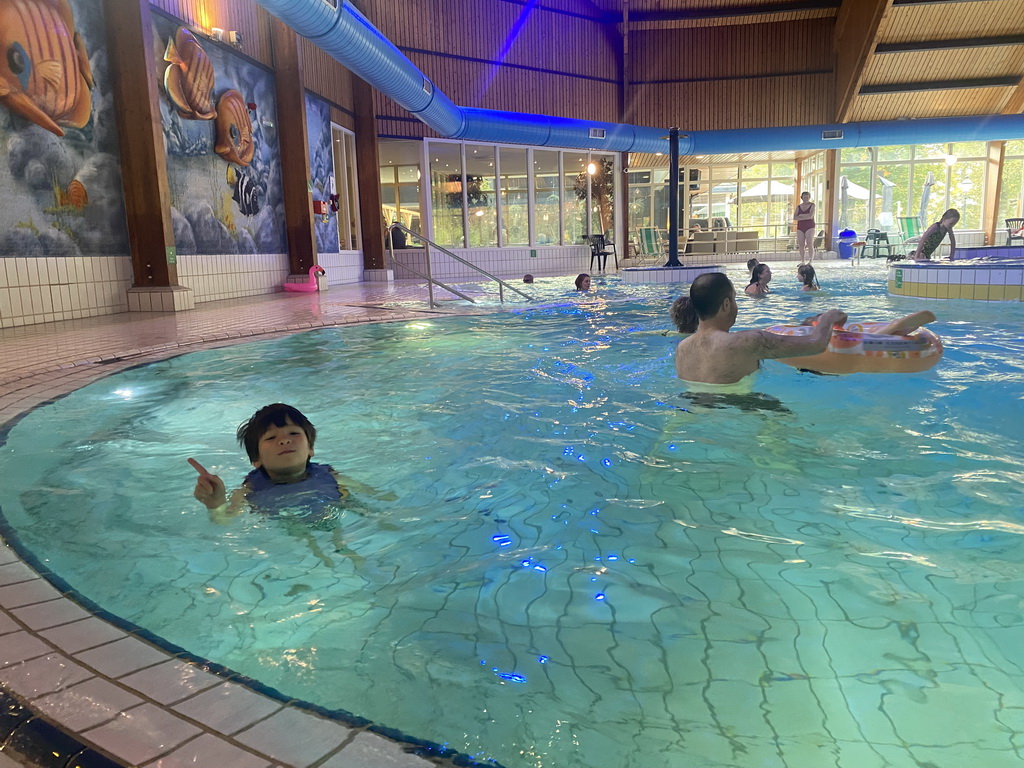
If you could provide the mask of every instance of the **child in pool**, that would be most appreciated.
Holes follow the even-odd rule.
[[[248,507],[272,516],[288,517],[296,521],[314,525],[332,522],[349,495],[349,489],[384,500],[394,500],[394,494],[382,494],[350,478],[342,478],[331,466],[312,462],[316,432],[314,425],[297,409],[280,402],[263,407],[239,426],[236,435],[239,442],[245,449],[254,469],[228,499],[224,482],[220,477],[209,472],[193,457],[187,460],[199,473],[193,495],[208,508],[212,522],[224,523]]]
[[[801,291],[817,291],[821,289],[816,278],[816,274],[813,266],[808,263],[798,266],[797,275],[802,282]]]

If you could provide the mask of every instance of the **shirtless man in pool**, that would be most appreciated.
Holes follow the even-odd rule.
[[[813,333],[806,336],[783,336],[759,330],[731,332],[737,316],[736,291],[731,281],[723,273],[709,273],[697,277],[691,285],[687,309],[697,326],[694,333],[678,344],[675,357],[676,374],[679,378],[693,385],[742,385],[749,391],[761,360],[807,356],[824,352],[831,337],[833,325],[845,323],[847,314],[835,309],[823,313]]]

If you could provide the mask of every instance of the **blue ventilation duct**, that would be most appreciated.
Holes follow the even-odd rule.
[[[444,137],[464,140],[623,152],[668,153],[667,129],[572,119],[456,106],[347,0],[256,0],[261,6]],[[1024,115],[999,115],[977,117],[937,118],[811,126],[681,132],[679,155],[711,155],[750,152],[884,146],[955,141],[990,141],[1024,137]]]

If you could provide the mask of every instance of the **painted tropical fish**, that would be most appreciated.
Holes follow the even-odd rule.
[[[239,91],[230,89],[220,95],[217,105],[215,152],[228,162],[247,167],[253,159],[255,150],[252,126],[247,102]]]
[[[261,204],[261,198],[264,191],[261,183],[254,181],[250,174],[236,171],[234,165],[229,165],[226,176],[228,186],[233,189],[232,197],[241,213],[246,216],[252,216],[260,210]]]
[[[89,200],[87,191],[82,182],[77,179],[73,179],[65,189],[56,188],[55,192],[56,202],[58,206],[66,206],[74,208],[80,211],[84,209],[88,204]]]
[[[13,112],[61,137],[65,134],[61,126],[84,127],[90,119],[92,105],[90,91],[93,85],[93,78],[84,42],[75,29],[73,13],[67,0],[0,0],[0,102]]]
[[[169,64],[164,73],[164,89],[179,114],[185,119],[206,120],[213,119],[216,115],[212,100],[212,93],[214,85],[214,69],[207,55],[191,31],[184,27],[179,27],[173,39],[168,40],[164,58]]]

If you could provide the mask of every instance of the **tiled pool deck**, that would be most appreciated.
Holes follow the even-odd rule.
[[[26,765],[98,768],[117,766],[251,768],[316,766],[320,768],[427,768],[452,762],[376,732],[373,726],[339,722],[294,702],[259,692],[259,685],[185,655],[158,648],[146,635],[107,621],[82,607],[28,564],[0,537],[0,768]],[[422,284],[362,284],[332,287],[326,294],[285,294],[210,303],[184,313],[123,314],[0,330],[0,431],[38,405],[125,368],[183,353],[325,326],[410,319],[438,313],[427,308]],[[472,305],[454,306],[444,313],[474,311]]]

